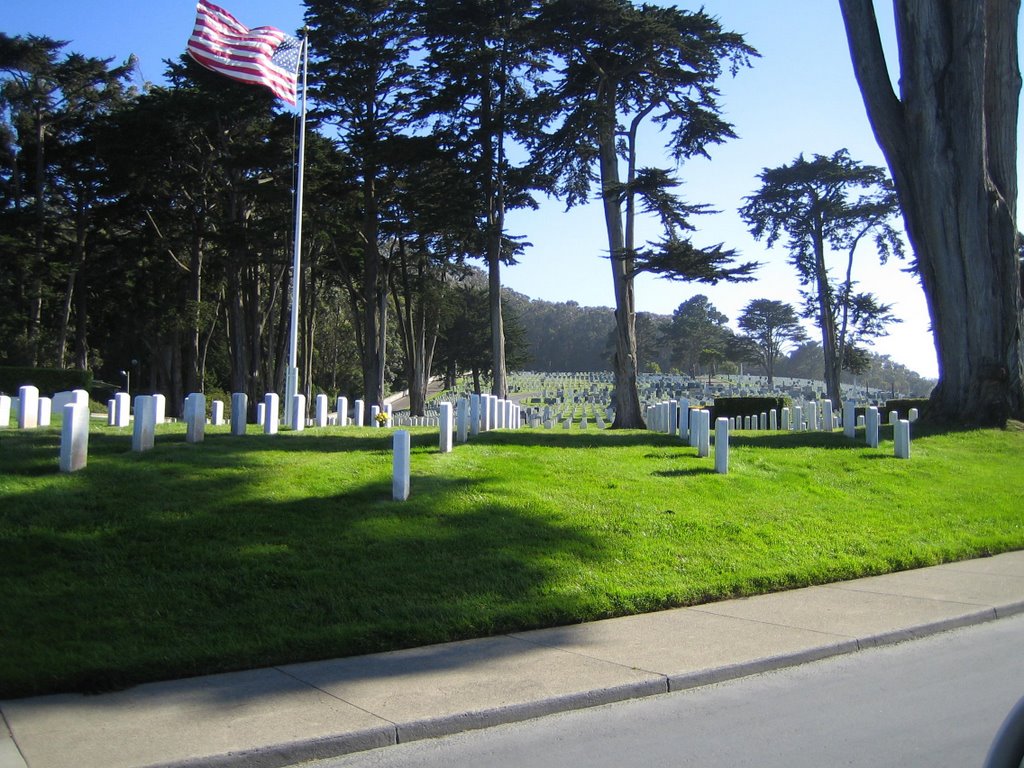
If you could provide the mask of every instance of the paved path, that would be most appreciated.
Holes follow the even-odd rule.
[[[1024,612],[1024,551],[836,584],[638,616],[381,654],[144,685],[125,691],[95,696],[63,695],[0,702],[0,768],[111,768],[145,766],[279,766],[621,700],[694,687]]]

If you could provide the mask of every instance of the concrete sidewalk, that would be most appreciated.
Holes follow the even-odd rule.
[[[645,615],[382,654],[143,685],[126,691],[94,696],[60,695],[0,702],[5,725],[0,731],[0,768],[116,768],[122,766],[278,766],[631,698],[684,689],[1024,612],[1024,551],[901,573]]]

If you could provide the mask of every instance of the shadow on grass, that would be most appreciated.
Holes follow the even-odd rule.
[[[488,494],[489,477],[414,477],[413,495],[405,504],[391,501],[390,458],[378,454],[390,446],[390,436],[208,438],[201,447],[168,442],[159,450],[126,461],[122,435],[92,435],[89,467],[73,475],[58,475],[50,462],[54,482],[1,496],[0,512],[0,698],[64,691],[107,691],[149,681],[371,653],[570,622],[589,611],[586,600],[551,588],[565,568],[594,567],[609,556],[599,535]],[[324,454],[322,471],[335,478],[351,473],[342,492],[302,491],[305,475],[282,472],[278,481],[291,492],[287,501],[253,492],[257,477],[247,466],[254,452],[274,449],[285,453],[315,450]],[[0,471],[35,475],[44,452],[52,462],[52,442],[45,437],[27,465],[4,445]],[[414,435],[416,445],[436,445],[436,434]]]

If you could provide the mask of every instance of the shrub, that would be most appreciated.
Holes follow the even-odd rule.
[[[90,390],[93,378],[92,372],[74,369],[34,368],[30,367],[9,367],[0,367],[0,392],[16,396],[21,386],[31,385],[37,387],[41,395],[49,397],[58,392],[79,389]]]
[[[715,398],[712,410],[712,419],[755,416],[775,410],[781,419],[781,408],[792,407],[792,399],[788,397],[775,397],[721,397]]]

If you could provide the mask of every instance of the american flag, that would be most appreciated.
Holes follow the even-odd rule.
[[[273,27],[266,26],[249,29],[223,9],[204,0],[198,0],[195,25],[187,47],[188,52],[200,65],[238,81],[262,85],[268,88],[277,96],[292,105],[296,104],[297,73],[302,42]]]

